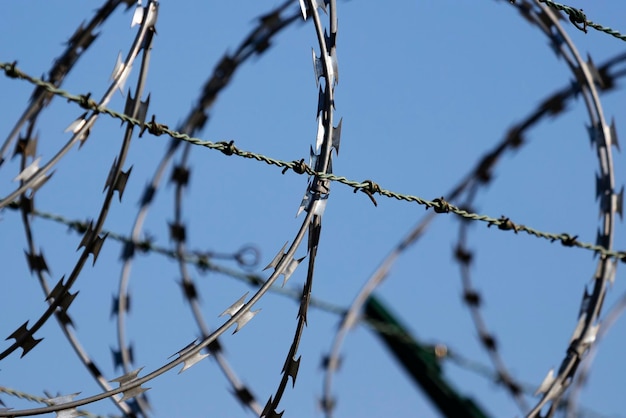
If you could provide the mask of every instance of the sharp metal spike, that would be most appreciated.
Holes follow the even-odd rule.
[[[318,96],[318,106],[316,116],[318,116],[322,110],[324,110],[326,106],[325,107],[326,101],[326,95],[323,87],[321,86],[319,87]]]
[[[117,157],[115,157],[106,180],[104,188],[103,187],[103,192],[109,187],[111,186],[115,177],[116,172],[118,171],[117,162]]]
[[[312,211],[314,215],[318,216],[322,216],[325,210],[328,200],[328,195],[324,196],[320,196],[318,199],[314,200],[311,206]]]
[[[127,183],[128,179],[133,167],[131,166],[126,172],[122,171],[120,171],[118,175],[114,185],[113,186],[113,190],[118,192],[119,199],[120,203]]]
[[[254,401],[255,400],[253,395],[252,394],[245,386],[242,386],[230,392],[243,404],[246,405],[251,405]]]
[[[302,15],[304,20],[308,19],[307,18],[307,6],[305,0],[299,0],[299,3]]]
[[[575,329],[570,339],[570,343],[571,343],[576,340],[577,340],[581,337],[582,331],[585,325],[587,314],[585,311],[579,318],[579,320]]]
[[[606,263],[606,267],[604,270],[604,276],[608,282],[610,287],[612,287],[614,283],[617,268],[617,264],[618,260],[617,259],[613,259]]]
[[[186,229],[184,225],[180,223],[171,223],[169,224],[170,232],[170,239],[176,242],[182,242],[186,240]]]
[[[619,144],[618,136],[616,130],[615,119],[613,118],[611,123],[609,133],[610,131],[611,140],[611,144],[615,146],[618,151],[621,151]]]
[[[205,358],[209,356],[209,353],[204,353],[203,355],[200,351],[195,354],[189,358],[185,360],[182,369],[177,373],[179,374],[183,372],[199,362]],[[180,358],[184,356],[196,347],[197,347],[197,339],[196,339],[181,350],[172,356],[170,358],[177,354]]]
[[[303,297],[299,305],[299,308],[297,316],[298,318],[302,318],[305,325],[308,325],[307,316],[308,308],[309,298],[305,298]]]
[[[133,15],[131,23],[131,28],[142,23],[144,13],[144,9],[141,4],[141,1],[138,1],[134,12]]]
[[[35,157],[38,139],[37,135],[32,138],[24,137],[20,137],[16,143],[15,149],[12,158],[19,154],[25,157],[30,157],[34,158]]]
[[[331,363],[331,360],[330,355],[324,355],[322,358],[321,364],[320,366],[323,370],[330,369],[333,371],[338,370],[341,366],[343,359],[339,356],[336,361]]]
[[[295,271],[298,266],[306,256],[299,259],[291,259],[285,268],[282,272],[284,279],[282,284],[281,287],[285,287],[284,286],[291,276]]]
[[[55,312],[55,314],[60,322],[63,324],[67,326],[74,326],[74,324],[67,312],[63,310],[59,310]]]
[[[242,309],[244,305],[244,301],[249,292],[246,292],[243,296],[234,303],[221,314],[219,316],[223,316],[227,314],[233,317]],[[251,320],[254,316],[260,312],[260,309],[256,311],[248,311],[244,313],[237,322],[236,320],[237,326],[233,334],[237,332]]]
[[[112,355],[113,357],[114,369],[118,369],[118,368],[123,366],[123,363],[122,350],[115,350],[111,348]],[[130,363],[134,363],[133,345],[129,345],[127,349],[128,354]]]
[[[90,221],[78,247],[77,246],[77,250],[84,246],[85,248],[91,242],[93,233],[93,221]]]
[[[66,43],[68,46],[76,44],[76,43],[82,36],[85,31],[85,30],[84,26],[85,22],[84,20],[79,26],[74,33]]]
[[[134,242],[130,241],[128,241],[124,244],[120,258],[123,261],[127,261],[134,257],[135,251],[136,246]]]
[[[89,251],[93,256],[93,266],[97,260],[100,251],[106,238],[107,238],[108,234],[106,234],[102,237],[96,235],[92,242],[90,246]]]
[[[124,64],[122,61],[122,56],[121,52],[119,52],[116,60],[116,64],[115,65],[112,73],[110,79],[113,80],[117,79],[117,77],[121,75],[121,74],[124,69]]]
[[[13,180],[14,181],[26,181],[34,175],[39,171],[39,164],[41,160],[41,156],[37,158],[30,164],[19,173]]]
[[[318,153],[323,142],[325,134],[325,128],[321,117],[318,117],[318,125],[316,139],[315,151]]]
[[[342,122],[343,118],[341,118],[337,126],[334,128],[332,136],[332,145],[335,150],[337,155],[338,155],[339,151],[341,134],[342,124]]]
[[[604,89],[604,82],[601,76],[590,55],[588,53],[588,58],[586,64],[585,64],[594,82],[599,88]]]
[[[321,58],[317,56],[314,49],[312,47],[312,55],[314,72],[316,84],[319,88],[319,79],[324,76],[323,65]]]
[[[596,244],[597,245],[601,246],[604,248],[608,248],[609,240],[609,235],[601,233],[602,232],[598,229],[597,233]]]
[[[597,132],[595,126],[589,125],[585,125],[587,129],[590,139],[591,145],[593,146],[597,141]]]
[[[322,0],[321,1],[320,3],[320,0],[311,0],[312,5],[316,8],[321,8],[327,15],[326,3]]]
[[[586,313],[588,308],[589,308],[589,304],[591,300],[591,294],[587,292],[587,287],[585,286],[584,292],[582,300],[579,311],[579,317]]]
[[[138,380],[138,376],[139,372],[144,368],[140,368],[125,374],[115,379],[111,380],[111,382],[118,382],[120,388],[132,385],[134,381]],[[128,399],[133,398],[145,392],[151,388],[143,388],[139,385],[135,387],[129,388],[123,391],[123,396],[120,401],[122,402]]]
[[[118,85],[119,90],[123,97],[123,92],[125,84],[131,72],[132,68],[132,65],[127,68],[125,67],[121,72],[121,74],[119,78]]]
[[[311,167],[315,170],[317,170],[317,165],[318,157],[319,157],[315,152],[312,146],[310,148],[310,152],[309,167]]]
[[[310,184],[307,190],[307,191],[303,197],[303,198],[297,212],[296,217],[298,217],[303,210],[309,211],[308,210],[308,205],[309,205],[311,201]]]
[[[581,341],[581,344],[583,344],[583,346],[587,346],[595,342],[600,326],[599,322],[598,324],[589,327],[587,331]]]
[[[33,271],[42,272],[49,272],[47,264],[43,256],[43,253],[41,252],[38,254],[25,251],[25,253],[27,260],[30,272],[33,273]]]
[[[51,405],[61,405],[72,402],[75,397],[80,394],[80,392],[72,394],[54,397],[51,397],[45,400],[45,402]],[[73,418],[87,415],[86,413],[77,411],[75,408],[61,410],[56,412],[56,418]]]
[[[23,357],[30,351],[39,343],[44,339],[34,339],[27,327],[28,321],[27,321],[22,325],[10,335],[5,339],[7,340],[12,338],[16,340],[16,342],[23,350],[23,351],[20,357]]]
[[[63,276],[55,286],[48,296],[47,295],[46,301],[53,300],[58,303],[58,305],[62,310],[67,311],[68,307],[72,303],[78,292],[71,294],[63,283],[65,276]]]
[[[286,372],[288,376],[292,377],[292,387],[295,387],[295,383],[300,364],[301,356],[297,358],[297,360],[293,358],[288,359],[282,370],[282,372]]]
[[[190,173],[189,169],[181,165],[178,165],[174,167],[171,178],[171,181],[183,186],[187,185],[189,180]]]
[[[263,270],[264,271],[270,268],[276,268],[284,256],[285,254],[285,249],[287,248],[288,242],[289,241],[287,241],[274,258]],[[245,294],[244,297],[245,299]]]
[[[564,111],[566,107],[566,103],[565,101],[567,97],[564,95],[557,93],[544,101],[541,105],[541,111],[547,111],[550,115],[555,116]],[[515,135],[520,135],[519,129],[517,130]]]
[[[180,284],[183,289],[184,294],[186,298],[190,301],[199,299],[198,298],[198,293],[197,291],[194,283],[190,281],[180,280]]]
[[[330,35],[326,32],[326,28],[324,31],[324,37],[326,45],[327,50],[331,56],[331,60],[334,53],[334,51],[336,47],[336,41],[337,33],[335,32],[331,32]]]
[[[334,398],[326,397],[324,397],[319,400],[319,405],[322,410],[328,412],[332,412],[336,405],[336,402]]]
[[[120,299],[119,296],[114,295],[112,298],[112,304],[110,318],[114,316],[119,314]],[[131,303],[130,294],[126,294],[125,301],[123,308],[126,313],[129,313],[131,309]]]
[[[231,317],[235,315],[244,305],[244,301],[247,296],[249,292],[246,292],[244,295],[235,302],[232,305],[219,315],[220,317],[225,315],[227,314],[231,316]]]
[[[308,245],[308,250],[310,253],[312,249],[318,245],[320,237],[321,229],[321,223],[312,221],[310,224],[309,228]]]
[[[260,417],[266,417],[267,415],[270,411],[272,402],[273,402],[271,394],[270,396],[264,407],[263,411],[261,412]],[[300,0],[301,2],[303,1],[301,0]]]
[[[224,350],[223,349],[221,344],[217,338],[211,342],[207,347],[207,348],[210,352],[214,354],[222,352]]]
[[[133,117],[140,121],[141,126],[143,126],[145,122],[146,117],[150,99],[150,94],[144,102],[140,101],[138,109],[135,115],[134,110],[136,102],[136,98],[132,98],[132,94],[130,90],[128,92],[124,113],[129,116]]]
[[[151,95],[149,93],[145,101],[141,101],[140,104],[139,109],[136,116],[136,119],[140,121],[140,126],[142,127],[144,126],[147,113],[149,107],[150,99]]]
[[[618,194],[614,194],[614,211],[619,214],[621,220],[623,220],[623,211],[624,191],[624,187],[623,185]]]
[[[153,185],[149,184],[146,188],[142,197],[140,201],[140,206],[145,206],[149,204],[152,200],[156,192],[156,188]]]
[[[597,199],[607,191],[610,187],[610,179],[608,176],[604,176],[597,173],[596,174],[596,199]]]
[[[148,15],[146,21],[146,26],[152,28],[156,34],[156,28],[153,27],[156,23],[158,15],[158,2],[150,2],[148,5]]]
[[[338,83],[339,79],[338,68],[338,62],[336,54],[336,50],[334,47],[331,51],[330,58],[330,66],[331,72],[329,75],[331,79],[330,82],[330,86],[334,86]]]
[[[534,395],[536,396],[547,392],[555,381],[554,373],[554,369],[553,368],[549,370],[549,371],[537,390]]]

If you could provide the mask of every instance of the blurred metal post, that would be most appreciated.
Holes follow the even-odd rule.
[[[411,336],[407,330],[384,306],[373,294],[368,299],[365,305],[365,319],[385,326],[373,328],[402,366],[439,410],[443,416],[450,418],[488,418],[487,414],[483,411],[470,399],[462,396],[454,390],[444,377],[437,357],[433,348],[421,345]]]

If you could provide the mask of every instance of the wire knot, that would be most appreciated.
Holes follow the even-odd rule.
[[[23,78],[23,76],[20,71],[16,69],[17,61],[13,61],[12,63],[7,66],[5,66],[5,73],[8,77],[13,78]]]
[[[517,233],[519,227],[508,218],[503,215],[497,221],[493,221],[489,222],[488,227],[492,225],[496,224],[499,229],[502,230],[514,230],[515,233]]]
[[[377,207],[377,203],[373,195],[376,193],[380,193],[381,189],[379,185],[371,180],[367,179],[362,182],[363,186],[360,186],[354,189],[354,193],[360,190],[367,195],[375,206]]]
[[[148,124],[144,124],[139,135],[141,137],[145,131],[147,129],[149,133],[153,134],[151,135],[159,136],[165,133],[165,132],[168,128],[168,126],[163,124],[160,124],[156,122],[156,117],[153,113],[151,120]]]
[[[433,201],[436,205],[433,206],[435,212],[438,213],[449,213],[450,209],[450,204],[446,201],[445,200],[443,196],[442,197],[434,199]]]
[[[79,96],[78,103],[81,108],[88,110],[92,110],[92,109],[97,111],[97,106],[96,102],[92,99],[91,98],[91,93],[87,93],[87,94]]]
[[[234,154],[236,150],[236,148],[234,145],[234,140],[232,140],[228,142],[223,141],[216,143],[223,146],[225,147],[219,151],[229,156]]]
[[[563,246],[570,247],[574,246],[578,237],[578,235],[574,236],[573,237],[566,233],[565,233],[561,235],[561,243]]]
[[[295,172],[298,174],[304,174],[307,170],[308,167],[306,163],[304,163],[304,159],[299,160],[301,161],[295,161],[294,159],[293,163],[292,161],[293,167],[289,167],[289,166],[285,167],[282,171],[282,174],[285,174],[288,169],[290,168]]]
[[[571,8],[568,12],[570,22],[576,27],[583,32],[587,33],[587,20],[586,16],[583,12],[583,9],[575,9]]]

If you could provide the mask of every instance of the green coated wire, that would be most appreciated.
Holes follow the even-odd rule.
[[[166,134],[174,139],[178,139],[207,148],[220,151],[228,156],[235,155],[283,168],[283,173],[290,169],[296,173],[317,176],[322,179],[338,182],[353,188],[355,193],[362,190],[377,205],[373,195],[377,194],[398,200],[416,203],[423,206],[427,209],[432,208],[438,213],[452,213],[466,219],[487,223],[488,227],[495,226],[499,229],[505,231],[524,232],[530,235],[552,241],[560,241],[564,246],[581,248],[593,251],[607,257],[614,257],[622,260],[626,259],[626,252],[609,250],[600,245],[579,241],[577,235],[573,236],[567,233],[553,233],[545,232],[523,225],[514,223],[508,218],[503,216],[496,218],[467,211],[445,201],[443,197],[432,200],[424,199],[418,196],[399,193],[382,188],[376,183],[371,180],[359,181],[350,180],[345,177],[336,175],[316,172],[301,160],[290,162],[273,158],[249,151],[242,150],[235,146],[233,141],[228,142],[224,141],[216,142],[208,141],[169,129],[167,125],[158,123],[154,114],[150,122],[141,121],[97,104],[89,95],[75,95],[56,87],[52,84],[23,72],[17,68],[17,62],[10,63],[0,62],[0,69],[4,70],[5,75],[10,78],[22,79],[41,87],[54,94],[65,98],[71,102],[77,103],[84,109],[106,114],[112,117],[140,127],[142,135],[146,130],[156,136]]]
[[[591,27],[597,30],[608,34],[623,41],[626,41],[626,36],[611,28],[596,23],[592,21],[588,20],[582,9],[578,9],[549,0],[537,0],[541,3],[545,4],[550,7],[564,12],[569,15],[570,20],[577,28],[586,32],[586,27]],[[583,26],[578,26],[578,24],[582,24]]]

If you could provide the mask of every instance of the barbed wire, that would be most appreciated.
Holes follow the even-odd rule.
[[[609,27],[604,26],[589,20],[587,18],[582,9],[577,9],[573,7],[555,2],[551,0],[537,0],[537,1],[557,10],[564,11],[569,16],[570,22],[580,30],[586,33],[587,31],[587,27],[591,27],[597,30],[608,34],[623,41],[626,41],[626,35],[621,34],[620,32]],[[511,0],[511,3],[515,3],[515,0]]]
[[[306,193],[300,208],[309,212],[300,229],[286,253],[283,252],[287,245],[281,249],[276,257],[268,267],[274,267],[273,273],[266,279],[256,275],[226,268],[211,262],[214,255],[208,252],[188,252],[185,246],[183,229],[183,238],[175,233],[175,227],[184,227],[181,220],[181,191],[186,184],[189,172],[185,158],[173,169],[187,172],[185,180],[181,177],[177,180],[175,225],[170,225],[171,238],[176,242],[175,251],[158,246],[148,237],[140,241],[134,234],[130,237],[104,230],[100,217],[106,212],[113,192],[117,189],[121,200],[125,183],[130,171],[122,172],[124,148],[120,152],[119,160],[115,160],[107,181],[108,192],[95,228],[92,223],[69,220],[54,214],[39,213],[32,202],[32,197],[39,186],[39,181],[56,161],[52,162],[41,169],[34,167],[35,173],[28,177],[20,175],[20,185],[18,189],[0,201],[0,208],[21,209],[23,217],[34,215],[64,223],[74,230],[85,234],[80,246],[85,246],[84,255],[93,254],[95,262],[99,248],[105,238],[109,237],[125,243],[124,252],[127,262],[131,257],[125,250],[129,248],[147,252],[156,252],[179,261],[184,282],[188,275],[185,270],[187,264],[192,263],[201,271],[209,270],[240,278],[260,290],[245,304],[246,294],[223,313],[231,316],[215,333],[204,332],[200,343],[193,342],[178,352],[178,358],[142,378],[138,378],[138,370],[131,372],[128,367],[132,361],[124,360],[125,374],[114,381],[120,382],[120,389],[112,390],[106,389],[106,393],[72,403],[73,394],[66,396],[60,401],[69,408],[109,397],[116,393],[124,395],[124,399],[132,398],[146,390],[141,385],[179,364],[183,364],[182,371],[198,362],[208,355],[200,355],[200,350],[205,349],[213,353],[212,346],[219,345],[217,339],[230,325],[237,324],[235,332],[252,318],[257,311],[250,311],[252,307],[266,291],[279,291],[301,303],[298,315],[298,326],[282,372],[281,383],[274,396],[270,398],[261,415],[270,417],[281,416],[275,410],[290,375],[295,386],[296,375],[300,360],[295,357],[302,330],[302,325],[306,323],[306,314],[308,306],[314,306],[318,303],[320,308],[342,315],[346,315],[346,309],[315,300],[311,295],[311,287],[313,276],[313,268],[321,224],[321,212],[319,207],[328,196],[330,182],[335,181],[351,187],[355,193],[360,190],[377,206],[376,194],[402,201],[414,202],[433,210],[428,215],[453,213],[465,219],[486,222],[488,227],[495,226],[500,230],[517,232],[522,231],[534,236],[552,241],[560,241],[562,245],[591,250],[601,255],[601,263],[606,263],[609,257],[626,260],[626,252],[622,251],[615,252],[610,249],[612,238],[604,232],[599,235],[595,245],[579,241],[578,236],[566,233],[554,234],[540,231],[514,222],[503,215],[499,219],[471,212],[466,205],[456,206],[448,202],[443,196],[432,201],[411,195],[398,193],[384,189],[372,180],[357,182],[331,173],[331,148],[338,150],[338,134],[336,146],[333,128],[340,133],[341,123],[335,128],[332,122],[332,113],[334,109],[333,90],[337,78],[336,59],[333,55],[336,36],[336,20],[334,0],[321,0],[307,1],[301,0],[300,5],[303,17],[313,16],[320,45],[320,57],[313,56],[316,79],[319,87],[321,78],[323,78],[325,90],[321,89],[318,104],[319,129],[316,150],[320,155],[312,155],[312,160],[316,163],[305,164],[304,159],[290,162],[276,159],[252,152],[239,149],[233,141],[210,142],[193,137],[193,131],[184,129],[170,130],[167,125],[159,123],[155,115],[146,123],[147,102],[140,102],[141,93],[136,93],[134,100],[130,95],[123,113],[108,109],[105,104],[99,104],[90,99],[90,94],[76,96],[55,86],[51,79],[47,82],[28,75],[16,68],[16,62],[8,64],[0,63],[8,77],[25,79],[37,86],[37,90],[49,102],[53,95],[64,97],[70,102],[77,103],[86,110],[92,112],[89,121],[103,112],[127,123],[125,143],[129,140],[133,127],[141,128],[140,137],[147,130],[151,135],[158,136],[166,134],[172,138],[171,144],[182,144],[181,140],[186,142],[184,158],[188,155],[191,145],[198,145],[217,150],[228,156],[235,155],[283,168],[283,174],[290,169],[299,174],[307,174],[310,178]],[[284,284],[293,270],[306,256],[296,260],[293,255],[308,230],[309,242],[307,252],[309,267],[305,286],[302,291],[293,291],[275,287],[274,282],[281,273],[285,276]],[[624,40],[626,37],[611,29],[603,27],[587,20],[583,12],[548,0],[536,0],[537,4],[543,3],[550,7],[565,11],[570,17],[570,21],[579,29],[586,32],[587,26],[602,30]],[[30,228],[27,220],[23,220],[31,253],[27,255],[32,274],[34,262],[40,257],[43,264],[35,267],[40,277],[45,265],[42,253],[37,254],[34,248]],[[55,295],[56,288],[52,292],[45,290],[46,295],[51,295],[53,302],[47,301],[53,308],[61,302],[71,301],[76,294],[70,294],[69,289],[72,284],[72,278],[64,286],[60,280],[61,293]],[[604,207],[605,197],[601,199],[601,209],[617,212],[621,213],[621,203],[614,203],[614,199],[623,195],[613,193],[612,166],[606,170],[602,169],[601,174],[606,177],[610,171],[611,180],[609,189],[611,201],[610,207]],[[83,133],[88,122],[87,113],[80,117],[73,123],[75,136],[80,140],[72,140],[67,144],[70,146],[85,139],[89,132]],[[28,330],[24,324],[24,330],[18,329],[10,338],[16,338],[16,344],[21,344],[25,355],[27,350],[25,343],[27,337],[35,344],[42,340],[32,340],[34,329]],[[326,6],[330,6],[329,28],[331,35],[322,32],[317,9],[321,8],[328,14]],[[249,404],[252,399],[251,394],[244,386],[241,394],[236,384],[234,394],[243,404]],[[580,62],[580,67],[573,68],[584,74],[575,74],[575,78],[586,78],[590,80],[589,71],[594,68],[589,58],[589,66]],[[51,408],[27,411],[17,411],[19,415],[49,411],[58,411],[62,409],[60,403],[50,402]],[[260,52],[268,47],[268,42],[256,43],[252,42],[253,46],[249,53]],[[259,30],[267,30],[266,23],[272,21],[276,23],[276,15],[268,15],[261,18],[265,19]],[[241,252],[236,252],[226,256],[238,262],[240,267],[245,267],[241,261]],[[24,150],[21,164],[22,172],[28,172],[25,163],[28,156],[35,157]],[[129,74],[125,71],[131,66],[124,64],[119,70],[118,79],[124,78]],[[28,138],[20,139],[20,145],[28,146],[32,132],[32,123],[29,127]],[[206,115],[193,114],[193,118],[202,126],[206,120]],[[383,329],[387,324],[370,321],[369,325],[373,328]],[[146,10],[139,2],[132,22],[137,20],[137,12]],[[139,92],[145,74],[142,68],[137,88]],[[67,315],[67,305],[59,306],[61,314]],[[26,191],[30,185],[32,190],[31,199],[26,198]],[[123,305],[123,293],[120,291],[118,307]],[[502,380],[502,374],[497,370],[492,376],[496,376],[498,380]],[[142,48],[149,49],[149,41],[142,41]],[[552,397],[555,401],[552,406],[559,409],[558,398]],[[67,409],[61,415],[73,414],[75,410]],[[605,123],[601,116],[601,129],[609,128]],[[187,301],[191,307],[194,298],[189,297]],[[530,1],[522,0],[523,5],[530,6]],[[610,148],[611,141],[604,140],[603,147],[608,143]],[[547,10],[544,10],[544,15],[554,15]],[[19,195],[22,200],[18,203],[14,199]],[[76,32],[90,35],[89,31],[83,33],[80,30]],[[604,273],[601,282],[607,281]],[[141,401],[142,396],[137,396],[136,401]],[[8,411],[0,409],[3,416]],[[393,327],[389,332],[398,333]],[[120,343],[120,351],[126,348]],[[592,129],[596,128],[592,118]],[[586,288],[583,305],[587,296]],[[283,5],[287,5],[291,2],[287,0]],[[128,7],[133,2],[126,1]],[[88,42],[94,39],[87,36]],[[139,17],[139,20],[151,20]],[[118,72],[117,65],[114,74]],[[172,176],[173,182],[176,176]],[[226,54],[225,59],[230,57]],[[143,27],[145,22],[141,22]],[[121,73],[125,73],[123,78]]]
[[[452,213],[468,220],[484,222],[489,227],[494,226],[503,231],[524,232],[535,237],[559,242],[566,247],[576,247],[592,251],[601,255],[622,260],[626,259],[626,252],[610,250],[600,245],[578,240],[578,235],[567,233],[558,233],[546,232],[524,225],[516,223],[504,215],[498,218],[467,211],[446,201],[443,197],[429,200],[413,195],[396,192],[382,188],[379,184],[371,180],[357,181],[333,174],[316,172],[303,159],[291,161],[280,160],[257,153],[240,149],[235,145],[234,140],[217,142],[209,141],[187,135],[171,129],[166,124],[158,123],[154,114],[150,122],[133,118],[125,114],[99,105],[90,98],[91,94],[74,95],[45,81],[21,71],[17,66],[17,62],[0,62],[0,67],[8,78],[22,79],[46,89],[50,92],[65,98],[69,101],[79,104],[84,109],[92,110],[97,113],[103,113],[132,125],[141,127],[142,134],[146,131],[156,136],[166,134],[172,138],[181,140],[210,149],[217,150],[228,156],[236,155],[248,159],[252,159],[282,168],[284,173],[290,169],[296,173],[317,176],[321,179],[337,182],[353,188],[355,193],[359,191],[364,192],[376,205],[375,194],[402,201],[413,202],[426,207],[426,209],[433,208],[436,213],[441,214]],[[5,199],[0,202],[0,208],[12,202]]]
[[[54,405],[55,403],[50,401],[50,397],[47,398],[30,394],[26,392],[3,386],[0,386],[0,392],[6,394],[10,396],[29,401],[49,405]],[[97,415],[85,410],[77,409],[75,416],[85,416],[89,418],[113,418],[110,416]]]

